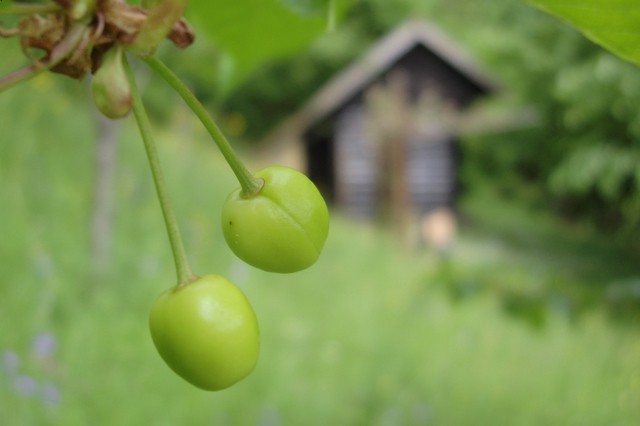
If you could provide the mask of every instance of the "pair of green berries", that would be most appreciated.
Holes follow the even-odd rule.
[[[220,275],[206,275],[178,285],[162,293],[152,305],[149,322],[152,339],[160,355],[172,370],[191,384],[206,390],[220,390],[228,387],[245,378],[256,366],[259,350],[259,329],[255,313],[249,301],[239,288]],[[257,189],[251,194],[238,189],[229,195],[222,208],[221,223],[224,237],[231,250],[246,263],[269,272],[290,273],[306,269],[317,261],[327,237],[329,224],[328,209],[318,189],[305,175],[291,168],[274,166],[262,170],[255,175]],[[116,44],[103,54],[101,65],[92,78],[92,93],[96,106],[106,117],[117,118],[126,116],[133,107],[132,86],[124,66],[124,49]]]
[[[256,366],[259,350],[259,331],[255,312],[242,291],[225,278],[218,275],[206,275],[188,284],[167,290],[154,302],[150,315],[150,328],[153,341],[162,358],[177,374],[197,387],[207,390],[218,390],[226,388],[246,377]],[[233,252],[248,264],[270,272],[289,273],[302,270],[316,263],[327,237],[329,224],[328,208],[315,185],[304,175],[290,168],[276,166],[267,168],[255,174],[262,184],[257,194],[245,196],[239,189],[231,193],[224,203],[221,220],[225,240]]]

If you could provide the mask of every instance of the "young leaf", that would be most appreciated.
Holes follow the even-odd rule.
[[[129,45],[129,49],[137,54],[144,56],[151,55],[159,44],[168,34],[173,26],[182,16],[187,4],[187,0],[165,0],[161,2],[147,2],[153,5],[148,17],[144,23],[139,34],[131,45]]]
[[[634,63],[640,66],[640,2],[635,0],[528,0],[543,10],[564,20],[581,31],[585,36],[624,59]]]
[[[206,37],[228,55],[232,62],[233,74],[229,87],[238,84],[252,72],[266,62],[293,54],[306,46],[315,38],[327,29],[327,0],[190,0],[186,13],[188,19],[196,26],[198,35]],[[335,0],[336,4],[336,12],[338,16],[348,9],[354,0]]]

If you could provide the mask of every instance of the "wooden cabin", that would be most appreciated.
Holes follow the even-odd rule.
[[[339,73],[317,92],[303,108],[288,119],[268,139],[261,154],[269,162],[283,163],[302,170],[314,181],[334,207],[355,218],[372,219],[382,216],[396,217],[392,210],[409,210],[421,217],[436,209],[454,209],[457,189],[458,138],[466,109],[478,98],[492,93],[498,87],[467,55],[464,51],[433,25],[423,21],[412,20],[403,24],[377,42],[358,60]]]

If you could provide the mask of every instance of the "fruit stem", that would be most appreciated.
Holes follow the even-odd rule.
[[[178,282],[178,287],[183,286],[193,281],[196,277],[191,270],[181,236],[175,215],[170,203],[167,187],[163,175],[156,146],[152,134],[150,122],[143,104],[140,93],[130,66],[125,55],[124,60],[125,70],[130,81],[132,98],[132,107],[144,144],[152,175],[167,231],[175,263]]]
[[[200,120],[216,144],[235,175],[241,186],[243,195],[248,197],[259,192],[263,184],[262,180],[255,178],[250,172],[235,152],[231,145],[209,114],[205,108],[188,88],[167,66],[154,56],[141,58],[170,85],[171,85]]]

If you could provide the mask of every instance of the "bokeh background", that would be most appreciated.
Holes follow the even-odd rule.
[[[90,98],[88,79],[79,82],[54,74],[43,75],[0,94],[0,424],[13,425],[562,425],[634,425],[640,423],[640,143],[640,70],[592,43],[570,27],[518,0],[366,0],[338,3],[336,26],[328,31],[323,1],[190,1],[189,13],[199,38],[184,52],[164,44],[157,54],[196,92],[253,170],[282,154],[269,149],[275,131],[299,110],[324,86],[395,28],[412,18],[435,24],[501,86],[499,93],[473,105],[477,115],[500,125],[460,136],[453,224],[446,219],[435,232],[420,226],[420,218],[404,211],[406,224],[398,231],[396,211],[381,197],[379,215],[358,219],[333,203],[331,231],[323,255],[313,268],[288,276],[256,271],[235,258],[224,243],[219,223],[220,206],[237,182],[204,129],[169,87],[141,63],[133,62],[151,117],[172,199],[193,267],[199,274],[221,273],[242,288],[256,309],[262,333],[261,357],[254,374],[228,390],[209,394],[194,388],[170,372],[154,350],[147,328],[148,309],[158,293],[175,284],[174,265],[139,134],[132,118],[111,122],[100,119]],[[26,62],[15,39],[0,40],[0,70],[4,74]]]

